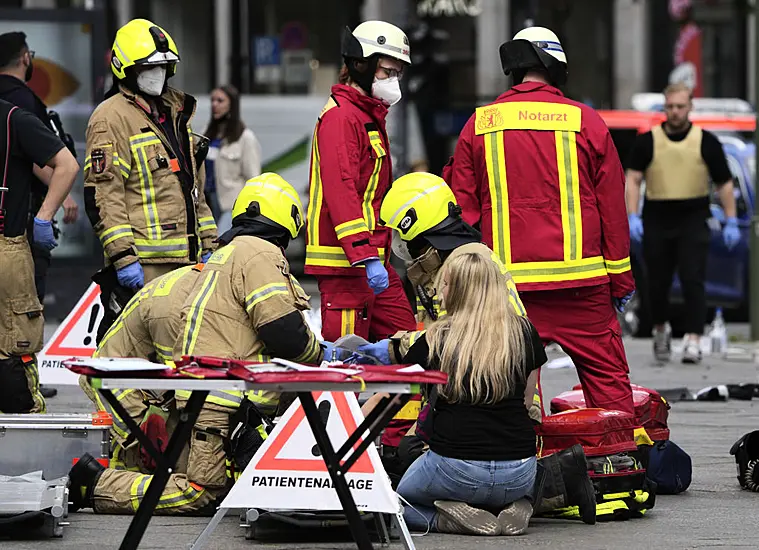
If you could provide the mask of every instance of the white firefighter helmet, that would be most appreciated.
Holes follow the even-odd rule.
[[[382,55],[396,59],[406,64],[411,65],[409,40],[404,32],[396,26],[386,22],[373,20],[361,23],[352,31],[347,27],[342,42],[342,55],[348,58],[365,59],[375,55]]]
[[[554,85],[563,85],[567,78],[567,58],[561,43],[554,32],[544,27],[528,27],[518,32],[512,40],[501,45],[499,50],[503,70],[506,75],[513,74],[517,83],[521,82],[526,72],[532,69],[542,69],[546,71]]]

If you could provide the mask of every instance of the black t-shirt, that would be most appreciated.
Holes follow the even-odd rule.
[[[26,110],[17,109],[11,114],[10,149],[11,153],[8,165],[6,185],[9,189],[4,196],[5,224],[4,235],[8,237],[20,236],[24,233],[27,223],[32,182],[35,178],[33,171],[34,162],[41,167],[46,165],[64,146],[63,142],[54,134],[34,115]],[[0,151],[0,167],[4,167],[6,160],[5,136],[7,135],[7,112],[14,106],[0,99],[0,113],[3,113],[0,129],[3,134],[2,140],[3,146]]]
[[[43,102],[26,83],[13,76],[4,74],[0,74],[0,99],[4,100],[30,112],[36,116],[53,132],[53,128],[48,113],[47,107]],[[32,192],[36,197],[35,201],[39,207],[47,192],[47,188],[40,180],[35,177],[32,186]]]
[[[702,197],[693,199],[669,200],[654,200],[646,199],[644,205],[644,218],[656,218],[669,219],[673,216],[690,212],[705,216],[709,216],[709,197]],[[703,129],[701,145],[701,156],[707,167],[710,176],[716,185],[721,185],[732,179],[725,154],[721,143],[715,135]],[[653,160],[654,149],[653,136],[651,131],[638,135],[632,149],[629,159],[628,168],[636,171],[645,172]],[[669,134],[665,130],[665,135],[672,141],[678,142],[686,138],[693,125],[689,125],[687,129],[681,132]]]
[[[483,404],[447,403],[442,396],[438,396],[433,419],[433,427],[429,443],[430,449],[441,456],[465,460],[522,460],[536,455],[536,438],[535,431],[524,402],[525,382],[528,375],[548,360],[540,337],[532,324],[525,320],[524,333],[527,353],[523,364],[524,380],[516,384],[511,397],[494,404]],[[439,370],[437,361],[427,362],[429,348],[423,335],[414,344],[403,359],[403,363],[418,363],[426,369]]]

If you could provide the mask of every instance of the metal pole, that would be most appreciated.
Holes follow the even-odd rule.
[[[752,217],[750,233],[750,244],[749,285],[751,337],[753,342],[759,342],[759,212],[757,208],[757,197],[759,197],[759,183],[755,176],[754,183],[754,211]],[[754,74],[754,108],[759,110],[759,55],[754,54],[754,61],[755,67]],[[755,1],[753,9],[754,27],[754,49],[759,39],[759,2]],[[759,127],[754,132],[754,139],[756,147],[756,161],[759,162]]]

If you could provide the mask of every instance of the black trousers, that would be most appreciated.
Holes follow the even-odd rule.
[[[644,217],[643,253],[648,277],[650,309],[654,325],[663,324],[669,320],[669,295],[676,268],[682,287],[684,302],[684,329],[686,333],[703,334],[706,318],[705,276],[710,234],[706,216],[701,211],[687,214],[667,217]]]
[[[46,283],[48,271],[51,263],[51,253],[35,244],[30,243],[34,265],[35,286],[40,303],[44,305],[44,299],[46,292]]]

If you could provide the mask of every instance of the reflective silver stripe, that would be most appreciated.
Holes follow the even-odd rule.
[[[242,400],[241,394],[237,393],[232,394],[221,391],[211,391],[209,394],[207,399],[212,402],[213,397],[214,398],[222,401],[234,403],[235,406],[239,406]]]
[[[143,475],[139,483],[135,492],[135,496],[137,496],[140,500],[143,498],[146,487],[149,481],[152,476],[150,475]]]
[[[197,500],[202,495],[203,491],[196,491],[193,487],[189,486],[186,490],[174,495],[167,497],[161,497],[156,507],[156,509],[166,508],[188,504]]]
[[[155,226],[157,223],[157,215],[155,201],[151,187],[152,177],[148,167],[144,149],[137,149],[135,150],[142,173],[141,181],[148,218],[149,232],[153,232],[157,233]],[[150,235],[156,238],[161,235]]]
[[[248,310],[254,305],[268,296],[274,294],[280,294],[284,293],[289,294],[289,290],[286,284],[272,284],[267,286],[262,290],[255,292],[247,297],[245,303],[246,310]]]
[[[114,45],[126,62],[127,63],[131,63],[131,59],[126,55],[123,49],[122,49],[117,41],[116,42],[115,40]]]
[[[151,142],[160,143],[161,141],[156,134],[152,134],[147,136],[136,138],[130,138],[130,144],[133,148],[137,148],[137,146]]]
[[[137,244],[138,240],[135,244],[138,252],[163,252],[180,251],[184,251],[188,250],[188,246],[186,242],[182,244],[167,245],[165,244],[145,244],[143,243]]]
[[[446,186],[448,184],[441,183],[426,190],[416,195],[411,199],[402,205],[390,218],[389,223],[395,223],[396,218],[406,211],[409,206],[415,202],[419,200],[425,196],[433,193]]]
[[[399,47],[386,44],[380,44],[375,40],[365,38],[361,37],[355,37],[359,42],[371,45],[379,48],[388,50],[407,55],[403,53],[403,49]]]

